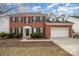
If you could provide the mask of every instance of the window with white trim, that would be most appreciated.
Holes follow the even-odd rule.
[[[43,33],[43,27],[41,27],[40,30],[41,33]]]
[[[33,16],[32,22],[36,22],[36,16]]]
[[[29,21],[29,17],[26,17],[26,24],[29,24],[30,20]]]
[[[15,22],[15,17],[14,18],[13,16],[12,21]]]
[[[43,27],[33,27],[32,29],[32,33],[37,33],[35,32],[42,33],[43,33]]]
[[[15,33],[15,28],[12,28],[12,33]]]
[[[43,17],[40,17],[40,21],[43,22]]]
[[[19,27],[18,30],[19,33],[21,33],[21,27]]]
[[[21,22],[22,21],[21,17],[18,17],[18,22]]]

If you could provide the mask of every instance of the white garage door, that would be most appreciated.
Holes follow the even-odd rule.
[[[69,29],[67,28],[51,28],[51,37],[69,37]]]

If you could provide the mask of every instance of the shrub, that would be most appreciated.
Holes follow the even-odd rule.
[[[43,38],[43,33],[32,33],[30,34],[31,38]]]
[[[1,40],[2,39],[6,39],[15,38],[21,38],[23,36],[21,34],[9,33],[1,32],[0,35]]]
[[[13,38],[21,38],[22,36],[22,34],[15,34],[14,33]]]
[[[9,33],[1,32],[0,35],[1,38],[6,38],[6,37],[8,34]]]

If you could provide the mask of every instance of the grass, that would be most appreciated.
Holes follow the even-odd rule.
[[[14,40],[0,40],[0,55],[3,56],[70,56],[72,55],[62,49],[58,46],[52,42],[51,41],[47,42],[21,42],[18,40],[12,39]]]

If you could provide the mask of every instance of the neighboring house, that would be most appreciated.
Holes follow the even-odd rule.
[[[7,16],[0,16],[0,32],[5,32],[9,33],[9,17]]]
[[[66,21],[62,21],[54,20],[54,21],[50,19],[47,18],[48,15],[47,14],[33,13],[28,13],[24,14],[17,14],[9,15],[9,32],[12,33],[21,33],[23,36],[23,38],[30,37],[30,33],[34,33],[39,32],[43,33],[43,34],[45,38],[60,37],[72,37],[72,27],[73,23]]]
[[[73,22],[74,24],[72,28],[73,29],[75,33],[79,33],[79,16],[70,16],[70,18],[69,16],[67,20]]]

